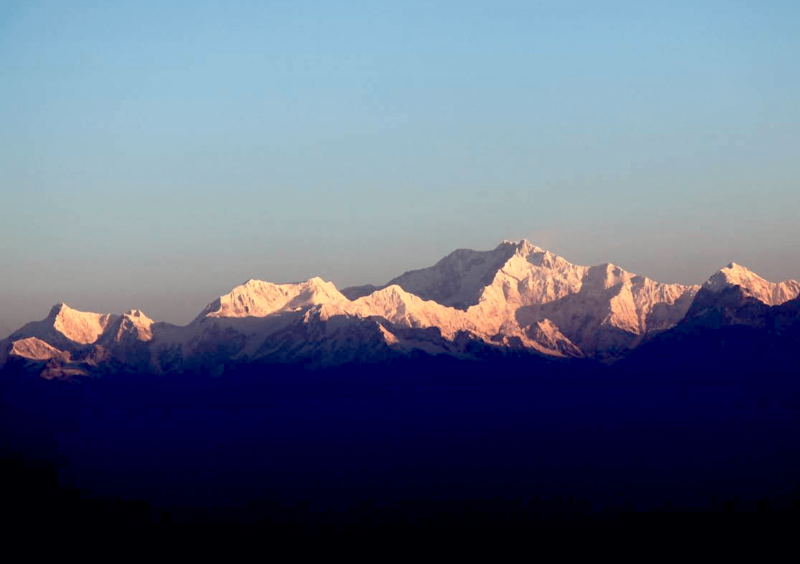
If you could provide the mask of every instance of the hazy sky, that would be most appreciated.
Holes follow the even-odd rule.
[[[430,265],[455,248],[491,249],[504,239],[526,238],[579,264],[610,262],[666,282],[700,283],[727,262],[737,261],[773,280],[800,277],[800,3],[795,1],[519,1],[209,2],[13,1],[0,1],[0,335],[45,314],[60,300],[82,310],[121,312],[137,306],[156,319],[186,323],[214,298],[250,277],[285,283],[318,275],[339,285],[382,283],[406,270]]]

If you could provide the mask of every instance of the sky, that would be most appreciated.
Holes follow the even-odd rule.
[[[612,263],[663,282],[699,283],[733,260],[774,281],[800,277],[800,5],[793,1],[413,1],[381,2],[23,1],[0,1],[0,337],[30,320],[44,318],[54,303],[65,302],[78,310],[120,313],[135,306],[157,320],[186,324],[211,300],[250,278],[289,283],[318,275],[340,286],[385,282],[407,270],[429,266],[456,248],[492,249],[505,239],[527,239],[578,264]]]

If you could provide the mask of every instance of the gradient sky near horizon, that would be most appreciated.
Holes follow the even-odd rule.
[[[2,1],[0,11],[0,337],[29,320],[45,318],[52,304],[63,301],[81,310],[120,312],[136,306],[157,320],[186,323],[210,301],[250,277],[288,283],[319,275],[338,286],[383,282],[409,269],[429,266],[455,248],[491,249],[504,239],[526,238],[581,265],[609,262],[665,282],[701,283],[727,262],[736,261],[775,281],[800,276],[800,3],[792,1],[414,1],[382,2]]]

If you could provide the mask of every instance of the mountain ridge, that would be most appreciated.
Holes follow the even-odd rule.
[[[589,358],[612,364],[657,334],[674,328],[688,315],[697,317],[700,306],[732,288],[770,308],[790,301],[800,296],[800,284],[793,280],[773,284],[734,262],[713,274],[703,286],[663,284],[608,263],[592,266],[576,265],[523,239],[503,242],[490,251],[455,250],[430,267],[408,271],[380,286],[339,288],[317,276],[298,283],[278,284],[251,278],[210,303],[186,327],[154,322],[138,309],[120,315],[82,312],[61,303],[53,307],[45,320],[28,323],[0,343],[0,365],[24,365],[24,369],[58,375],[59,365],[70,376],[95,374],[105,362],[108,369],[161,372],[190,369],[208,369],[219,374],[231,366],[255,362],[307,363],[311,365],[334,365],[364,358],[385,358],[417,352],[470,358],[516,351],[559,358]]]

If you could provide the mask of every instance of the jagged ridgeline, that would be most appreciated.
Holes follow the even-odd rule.
[[[508,356],[590,360],[610,364],[627,357],[641,345],[698,326],[756,325],[762,329],[771,326],[773,308],[781,308],[782,327],[793,327],[792,304],[797,302],[800,286],[795,280],[774,284],[733,263],[713,275],[702,287],[660,283],[610,264],[579,266],[523,240],[503,243],[491,251],[456,250],[429,268],[406,272],[382,286],[359,286],[341,290],[319,278],[286,285],[251,279],[211,303],[186,327],[154,322],[138,309],[119,315],[79,312],[64,304],[56,305],[45,319],[25,325],[0,344],[0,363],[5,371],[40,375],[44,378],[68,379],[122,372],[162,374],[199,371],[217,375],[238,367],[265,364],[300,365],[308,368],[393,362],[423,356],[478,361]]]

